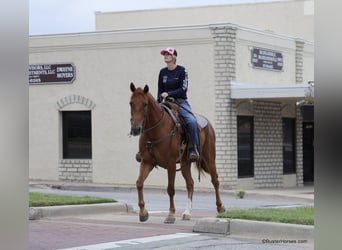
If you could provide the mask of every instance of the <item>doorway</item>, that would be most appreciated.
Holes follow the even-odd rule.
[[[304,184],[313,184],[314,182],[314,123],[312,122],[304,122],[303,125],[303,178]]]

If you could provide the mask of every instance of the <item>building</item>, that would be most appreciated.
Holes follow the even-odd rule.
[[[129,85],[131,81],[140,86],[149,85],[152,93],[157,93],[156,85],[159,69],[165,65],[158,51],[169,46],[176,47],[179,54],[178,63],[187,67],[189,74],[189,98],[195,112],[205,114],[214,125],[217,138],[217,165],[221,186],[228,189],[245,188],[302,186],[305,181],[313,181],[313,120],[304,122],[297,102],[303,99],[309,81],[314,81],[314,49],[311,30],[313,24],[312,1],[286,1],[272,3],[256,4],[258,12],[252,5],[223,6],[112,13],[96,13],[96,32],[37,36],[30,36],[30,179],[41,180],[55,180],[134,185],[138,174],[138,164],[135,160],[138,144],[138,138],[128,136],[130,128],[129,100],[130,94]],[[167,172],[160,168],[152,171],[145,185],[167,185]],[[165,14],[169,15],[182,13],[187,19],[178,19],[179,23],[169,24],[163,19],[157,19]],[[272,15],[262,20],[252,18],[260,16],[260,10],[264,13],[279,13],[272,23],[267,21]],[[211,188],[210,176],[195,183],[196,187]],[[231,13],[235,7],[236,13],[232,23],[223,13]],[[281,12],[285,7],[291,8],[288,15],[280,19]],[[176,180],[176,186],[183,187],[184,182],[180,174]],[[240,12],[239,8],[250,8],[251,13]],[[241,25],[244,16],[251,17]],[[210,13],[212,19],[200,13]],[[161,20],[156,26],[152,20]],[[292,31],[286,24],[292,22]],[[226,8],[226,12],[218,12]]]

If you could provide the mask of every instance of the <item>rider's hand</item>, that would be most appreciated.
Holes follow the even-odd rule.
[[[162,99],[164,99],[164,100],[168,97],[168,93],[167,92],[163,92],[161,95]]]

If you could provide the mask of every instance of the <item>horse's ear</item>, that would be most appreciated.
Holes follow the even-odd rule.
[[[149,89],[148,85],[145,85],[144,90],[145,93],[148,93]]]
[[[131,82],[130,87],[130,88],[133,93],[136,89],[136,88],[133,82]]]

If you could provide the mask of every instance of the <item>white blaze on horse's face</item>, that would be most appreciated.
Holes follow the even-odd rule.
[[[137,89],[134,84],[135,83],[131,83],[130,88],[132,92],[131,101],[130,99],[131,115],[131,133],[134,137],[138,135],[142,132],[146,117],[148,109],[148,99],[145,95],[149,92],[149,88],[148,85],[145,85],[144,89],[139,88]]]
[[[144,96],[139,95],[135,95],[135,97],[133,93],[133,95],[130,102],[131,112],[131,134],[134,136],[140,135],[141,131],[142,132],[145,120],[147,107],[148,104],[145,102],[145,98],[142,97]]]

